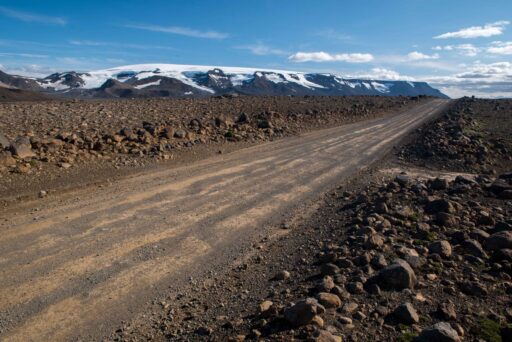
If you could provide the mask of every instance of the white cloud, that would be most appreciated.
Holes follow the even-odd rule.
[[[240,49],[247,50],[256,55],[264,56],[267,55],[288,55],[289,53],[287,51],[271,47],[260,42],[251,45],[247,45],[237,46],[234,48]]]
[[[411,81],[415,80],[411,77],[402,75],[397,72],[393,70],[382,68],[373,68],[370,72],[366,72],[353,75],[349,76],[349,78],[359,78],[377,80],[399,80]]]
[[[429,77],[422,78],[432,85],[439,88],[448,95],[452,97],[469,96],[473,95],[481,97],[512,97],[512,62],[500,62],[487,64],[476,62],[474,64],[466,66],[466,71],[449,76]]]
[[[173,50],[177,50],[174,48],[165,46],[153,45],[147,45],[127,43],[109,42],[100,41],[82,40],[69,40],[69,44],[78,46],[101,47],[127,48],[134,49],[139,49],[143,50],[156,49]]]
[[[491,44],[491,48],[490,46],[486,51],[492,54],[507,55],[512,55],[512,41],[506,42],[497,41],[492,43]]]
[[[499,35],[503,34],[506,25],[510,23],[509,21],[499,21],[487,24],[483,26],[475,26],[467,28],[462,29],[458,31],[450,32],[445,33],[434,37],[434,39],[462,38],[465,39],[471,38],[488,37]]]
[[[299,63],[306,62],[336,62],[359,63],[364,63],[372,61],[374,59],[372,55],[367,53],[352,53],[330,54],[325,52],[319,51],[321,52],[298,52],[288,57],[290,61]]]
[[[12,66],[6,64],[0,68],[5,72],[12,75],[17,75],[29,77],[46,77],[52,73],[56,72],[56,69],[47,67],[48,66],[43,66],[36,64],[27,64]]]
[[[33,22],[46,24],[61,25],[66,25],[67,21],[63,18],[59,17],[54,17],[31,13],[19,11],[4,7],[0,7],[0,13],[11,18],[12,18],[26,22]]]
[[[447,51],[456,51],[460,54],[466,56],[473,57],[477,55],[481,50],[481,49],[471,44],[461,44],[457,45],[454,45],[436,46],[432,48],[433,50],[440,51],[442,50]]]
[[[39,54],[25,53],[0,53],[0,56],[10,57],[14,57],[33,58],[47,58],[50,56],[46,55]]]
[[[226,33],[224,33],[211,30],[203,31],[185,27],[173,26],[166,27],[166,26],[151,25],[141,24],[131,24],[129,25],[125,25],[125,27],[144,30],[158,32],[180,35],[184,36],[197,38],[216,39],[224,39],[230,36]]]
[[[439,59],[439,54],[429,55],[416,51],[413,52],[409,53],[407,56],[408,59],[413,61],[422,60],[426,60]]]

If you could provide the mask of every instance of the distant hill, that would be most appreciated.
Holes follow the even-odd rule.
[[[13,88],[8,88],[0,86],[0,102],[13,101],[30,101],[43,100],[47,100],[51,99],[51,98],[42,93],[38,92],[19,89]]]
[[[21,89],[42,91],[70,98],[124,98],[147,97],[199,97],[230,94],[255,95],[338,96],[363,95],[400,96],[413,96],[424,95],[447,98],[443,93],[424,82],[373,80],[345,78],[339,75],[324,73],[309,73],[248,68],[163,64],[140,64],[82,73],[73,71],[53,74],[45,78],[33,79],[11,76],[4,73],[0,73],[0,82]]]

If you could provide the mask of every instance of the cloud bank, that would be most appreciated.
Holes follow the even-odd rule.
[[[499,21],[487,24],[483,26],[475,26],[467,28],[452,32],[448,32],[434,37],[434,39],[441,39],[460,38],[464,39],[485,37],[489,37],[503,34],[505,27],[511,22],[507,21]]]
[[[288,57],[290,61],[298,63],[309,62],[336,62],[359,63],[366,63],[372,61],[374,58],[372,54],[366,53],[351,53],[331,54],[321,51],[319,52],[298,52]]]

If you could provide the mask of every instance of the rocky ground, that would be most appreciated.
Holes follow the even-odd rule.
[[[373,118],[413,106],[427,99],[422,97],[260,97],[231,96],[211,98],[174,100],[164,99],[132,100],[14,102],[0,102],[0,199],[36,191],[42,191],[82,182],[90,182],[125,172],[127,169],[165,161],[171,165],[225,151],[320,128]]]
[[[190,286],[181,293],[155,300],[152,311],[122,326],[111,336],[109,340],[136,341],[140,340],[173,341],[203,340],[212,341],[277,340],[342,341],[512,341],[512,178],[510,160],[512,128],[512,101],[463,99],[456,102],[446,114],[409,137],[409,142],[369,170],[364,171],[328,194],[294,221],[285,223],[252,247],[247,258],[235,261],[233,268],[202,281],[191,279]]]
[[[420,130],[414,137],[414,141],[401,151],[400,159],[419,166],[435,169],[492,174],[511,170],[512,164],[512,138],[510,125],[512,109],[512,101],[488,100],[477,100],[470,98],[465,98],[458,101],[452,106],[452,110],[447,112],[443,117]]]

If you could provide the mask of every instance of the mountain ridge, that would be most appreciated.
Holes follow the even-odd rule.
[[[86,72],[71,71],[52,74],[43,78],[30,78],[10,75],[0,72],[0,81],[9,86],[26,90],[36,90],[65,97],[78,98],[92,98],[171,97],[178,98],[212,96],[237,93],[245,95],[348,96],[352,95],[411,96],[423,95],[447,98],[447,96],[424,82],[416,82],[396,80],[381,80],[350,78],[330,73],[312,73],[267,69],[170,64],[139,64]]]

